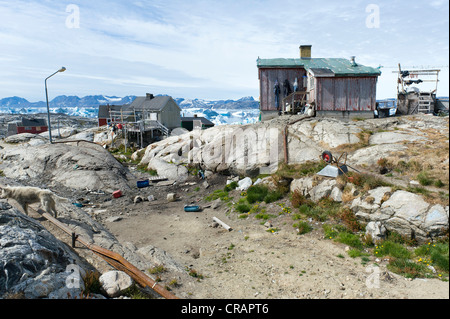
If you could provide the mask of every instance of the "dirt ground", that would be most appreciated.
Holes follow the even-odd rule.
[[[321,222],[312,222],[313,231],[304,235],[298,235],[289,214],[278,214],[281,210],[280,203],[291,206],[287,198],[265,206],[267,212],[278,216],[269,220],[275,232],[270,231],[261,221],[251,216],[245,219],[238,218],[238,213],[229,211],[229,207],[223,203],[214,209],[204,198],[216,189],[223,189],[226,183],[226,176],[213,176],[207,179],[210,186],[205,188],[202,180],[195,177],[179,185],[145,187],[105,204],[107,211],[100,216],[100,220],[117,238],[121,243],[130,242],[139,248],[151,245],[163,250],[187,270],[194,270],[199,277],[188,280],[171,270],[151,275],[161,280],[160,284],[169,286],[174,294],[181,298],[204,299],[293,299],[367,299],[371,298],[392,299],[432,299],[449,298],[449,283],[436,279],[421,279],[409,280],[386,270],[387,261],[369,257],[370,261],[363,263],[360,257],[354,258],[349,257],[346,245],[324,238]],[[184,212],[184,205],[193,203],[204,207],[201,212]],[[156,201],[131,202],[135,195],[147,196],[154,195]],[[230,232],[221,226],[213,225],[214,216],[232,228]],[[166,193],[177,193],[178,201],[168,203]],[[106,220],[113,216],[121,216],[120,220],[112,222]],[[236,190],[229,193],[238,199],[240,192]],[[174,279],[178,280],[176,287],[169,284]],[[375,263],[379,268],[373,267]]]

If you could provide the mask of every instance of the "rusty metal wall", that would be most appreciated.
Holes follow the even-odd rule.
[[[371,111],[375,110],[376,102],[376,89],[377,77],[337,77],[327,78],[316,78],[315,98],[318,111]]]
[[[260,109],[263,111],[276,111],[274,88],[275,81],[278,79],[278,82],[280,86],[280,92],[279,96],[280,106],[281,108],[281,100],[285,97],[283,84],[286,79],[288,79],[291,87],[291,91],[293,91],[293,86],[296,77],[298,80],[299,90],[307,90],[303,86],[303,78],[306,74],[306,70],[303,68],[259,68],[260,90]]]

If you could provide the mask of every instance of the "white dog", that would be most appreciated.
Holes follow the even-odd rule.
[[[49,190],[39,188],[35,187],[22,186],[16,187],[4,186],[0,186],[1,192],[0,198],[13,199],[19,203],[23,209],[28,216],[28,205],[31,204],[40,202],[43,208],[46,212],[50,214],[54,213],[54,217],[57,218],[57,213],[55,205],[55,201],[67,201],[67,199],[58,196]]]

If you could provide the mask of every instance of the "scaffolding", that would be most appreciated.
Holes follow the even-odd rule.
[[[402,70],[399,62],[398,67],[398,71],[393,71],[394,73],[398,73],[397,88],[397,108],[401,114],[432,113],[434,112],[436,101],[436,95],[439,79],[439,69],[416,69]]]
[[[169,129],[157,120],[151,119],[148,118],[148,112],[144,109],[140,112],[138,112],[134,109],[123,109],[119,110],[109,110],[109,114],[108,125],[121,129],[126,140],[125,147],[128,143],[129,135],[130,133],[136,136],[137,144],[144,148],[144,136],[149,132],[153,140],[155,130],[160,132],[162,136],[169,137]]]

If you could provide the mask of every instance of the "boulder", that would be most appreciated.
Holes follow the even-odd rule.
[[[101,285],[102,290],[110,297],[114,298],[119,296],[126,290],[132,286],[134,282],[131,277],[124,272],[115,270],[113,271],[109,271],[105,273],[100,276],[99,281]]]
[[[428,203],[419,195],[401,190],[395,192],[390,196],[385,196],[391,192],[390,187],[380,187],[373,190],[369,191],[367,196],[354,199],[351,204],[351,207],[358,219],[367,222],[380,222],[387,230],[396,232],[401,235],[416,239],[421,242],[428,240],[430,236],[442,236],[448,228],[448,206],[444,207],[440,205],[432,205]]]
[[[179,166],[183,164],[199,164],[206,170],[213,172],[255,176],[260,173],[268,173],[275,172],[281,159],[280,154],[281,147],[279,129],[259,123],[255,125],[229,125],[219,126],[203,130],[199,130],[167,138],[161,141],[148,146],[141,160],[140,164],[148,165],[156,159]]]
[[[69,136],[68,139],[79,140],[94,141],[94,132],[86,130],[76,134]]]
[[[348,161],[355,165],[375,165],[380,158],[384,158],[390,156],[394,152],[401,151],[407,149],[407,146],[400,144],[381,144],[367,147],[356,150],[353,154],[348,154]]]
[[[336,187],[333,187],[330,194],[330,198],[335,201],[338,202],[342,202],[342,197],[343,193],[341,189],[339,187],[335,186]]]
[[[5,293],[12,294],[23,292],[25,297],[30,299],[39,298],[80,298],[81,291],[84,287],[82,277],[85,272],[95,270],[102,271],[105,266],[96,261],[95,268],[71,250],[68,246],[57,239],[32,218],[25,215],[4,201],[0,199],[0,299]],[[59,216],[69,223],[71,229],[87,242],[109,249],[117,253],[139,269],[147,269],[149,260],[137,251],[137,248],[129,243],[122,244],[102,225],[93,219],[87,212],[69,203],[57,204]],[[99,295],[89,295],[95,298],[104,298]],[[157,292],[153,294],[157,298]]]
[[[245,178],[239,181],[237,189],[242,191],[246,191],[251,185],[252,187],[252,179],[248,177],[245,177]]]
[[[325,197],[329,196],[336,185],[336,180],[334,179],[325,179],[309,190],[309,194],[312,200],[316,202]]]
[[[373,243],[376,243],[384,239],[385,239],[386,233],[386,229],[379,220],[376,222],[372,221],[366,225],[366,233],[365,231],[366,236],[370,234]]]
[[[174,180],[180,182],[182,182],[186,180],[188,176],[188,170],[185,166],[172,164],[165,161],[157,157],[151,159],[147,167],[150,169],[156,170],[159,176],[163,176],[168,178],[170,180]]]
[[[0,151],[1,160],[0,168],[8,178],[20,181],[23,180],[37,180],[41,183],[46,183],[52,186],[63,186],[76,189],[101,189],[106,192],[112,192],[118,188],[125,190],[130,189],[129,180],[134,179],[133,175],[106,150],[99,145],[87,142],[79,142],[75,143],[70,143],[46,144],[34,146],[21,146],[6,148]]]
[[[368,191],[368,195],[365,197],[358,197],[352,201],[351,205],[351,209],[358,211],[359,213],[364,212],[370,212],[375,211],[380,208],[382,200],[386,193],[391,193],[391,187],[379,187]],[[370,198],[373,200],[368,200]]]
[[[20,212],[4,201],[0,201],[0,297],[7,293],[12,294],[22,292],[26,299],[45,298],[65,287],[69,274],[66,270],[69,265],[81,265],[85,266],[78,256],[64,244],[58,240],[36,221]],[[72,296],[79,295],[83,287],[82,284],[72,286],[70,290]]]
[[[77,129],[73,127],[64,127],[59,130],[59,134],[61,138],[67,138],[78,133],[78,129]]]
[[[318,179],[313,176],[306,177],[292,180],[290,187],[290,191],[293,192],[297,191],[302,195],[316,202],[325,197],[330,196],[333,200],[338,201],[342,201],[342,191],[337,187],[337,183],[335,179]]]
[[[309,196],[309,190],[313,188],[314,182],[313,177],[303,177],[305,178],[296,179],[292,180],[291,184],[290,185],[290,191],[293,192],[297,191],[298,192],[302,195],[306,197],[307,196]]]
[[[445,208],[438,204],[431,207],[425,217],[423,223],[423,229],[427,231],[431,236],[443,234],[442,233],[444,229],[448,229],[449,225],[448,206]]]
[[[4,140],[7,143],[13,144],[24,143],[28,142],[31,140],[35,139],[44,140],[45,142],[45,139],[38,135],[30,133],[19,133],[21,134],[17,134],[6,137]]]

